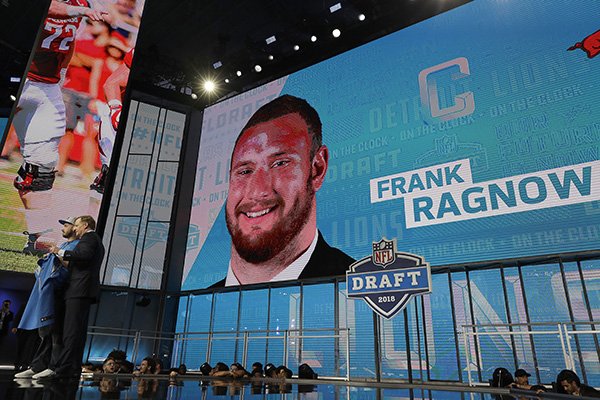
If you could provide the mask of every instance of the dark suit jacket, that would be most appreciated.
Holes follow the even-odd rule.
[[[2,321],[2,327],[0,330],[0,335],[6,335],[8,332],[10,323],[13,319],[13,312],[9,310],[4,316],[3,320]]]
[[[76,247],[72,250],[65,251],[63,259],[69,262],[68,268],[70,272],[70,276],[65,293],[65,299],[76,298],[89,298],[96,299],[99,293],[100,286],[99,277],[100,269],[105,250],[100,237],[96,232],[91,231],[83,235]]]
[[[318,240],[313,253],[307,264],[301,273],[298,279],[305,279],[321,277],[332,277],[345,274],[349,267],[355,260],[340,250],[329,245],[325,240],[320,232]],[[210,286],[210,288],[217,288],[225,286],[226,278]]]

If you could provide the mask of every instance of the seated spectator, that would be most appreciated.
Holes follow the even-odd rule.
[[[509,387],[525,390],[532,390],[538,392],[545,391],[545,387],[542,385],[530,385],[528,378],[532,375],[523,369],[517,369],[515,372],[515,381]]]
[[[600,392],[590,386],[581,383],[579,378],[574,371],[565,369],[560,372],[557,377],[556,381],[564,390],[567,393],[574,396],[590,397],[595,398],[600,398]]]
[[[262,378],[264,375],[263,367],[262,363],[258,362],[256,362],[252,364],[252,370],[250,373],[251,377],[256,378]]]
[[[215,366],[211,371],[210,376],[221,377],[231,376],[231,374],[227,365],[222,362],[218,362]]]
[[[98,371],[98,368],[92,363],[85,363],[83,364],[82,365],[82,373],[93,373]]]
[[[153,357],[147,357],[143,359],[141,363],[138,371],[134,371],[134,375],[154,374],[155,368],[155,361]]]
[[[117,365],[115,361],[112,357],[107,357],[103,363],[102,368],[102,373],[108,374],[112,374],[117,372]]]
[[[233,363],[230,367],[230,372],[232,377],[235,378],[249,378],[250,374],[241,364],[237,363]]]
[[[185,375],[187,372],[187,367],[185,364],[181,364],[178,368],[171,368],[169,372],[169,376],[170,378],[174,378],[180,375]]]
[[[118,372],[121,373],[128,374],[132,374],[134,370],[134,366],[133,363],[127,360],[124,360],[119,363],[119,367]]]
[[[515,382],[514,381],[512,374],[505,368],[500,367],[495,369],[492,376],[492,380],[490,382],[490,386],[495,387],[508,387]]]
[[[291,370],[286,367],[282,365],[281,364],[278,368],[277,366],[276,372],[275,374],[277,378],[282,379],[291,379],[293,374]]]
[[[275,378],[276,371],[276,367],[271,363],[268,363],[265,365],[264,372],[265,377],[270,378]]]
[[[301,379],[316,379],[319,377],[318,376],[314,371],[308,364],[304,363],[299,366],[298,371],[298,378]]]
[[[209,376],[211,373],[212,369],[213,369],[209,363],[205,362],[200,367],[200,371],[203,376]]]
[[[165,373],[163,369],[163,364],[162,360],[158,357],[157,356],[153,356],[153,357],[155,364],[155,368],[153,373],[156,374],[156,375]]]

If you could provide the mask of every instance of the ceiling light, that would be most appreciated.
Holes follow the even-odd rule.
[[[19,83],[21,80],[21,78],[19,77],[12,76],[14,77],[10,77],[10,82],[13,83]]]
[[[330,13],[336,12],[337,11],[341,9],[342,7],[340,3],[337,3],[331,6],[330,7]]]
[[[269,37],[265,40],[266,42],[266,44],[270,44],[276,41],[276,37],[273,35]]]
[[[227,85],[230,81],[227,77],[224,81]]]
[[[261,66],[257,64],[257,65],[254,66],[254,68],[256,72],[260,72],[262,71],[262,67]]]
[[[332,31],[332,33],[333,37],[337,38],[341,35],[341,31],[337,28]]]
[[[12,102],[16,101],[16,97],[15,96],[11,94],[10,97],[11,101],[14,101]]]
[[[205,92],[210,93],[214,91],[216,87],[215,82],[211,80],[207,80],[203,83],[203,87]]]
[[[296,44],[296,46],[295,44],[293,48],[296,52],[297,51],[300,49],[300,46]]]
[[[239,69],[236,73],[237,76],[240,77],[242,76],[242,73]]]
[[[270,55],[269,54],[268,59],[272,61],[273,59],[274,61],[274,56],[272,55]]]
[[[218,62],[213,63],[213,68],[216,69],[220,68],[222,66],[222,62],[220,61],[216,61]]]
[[[312,35],[310,39],[313,43],[317,41],[317,37],[314,35]]]
[[[196,100],[198,98],[197,94],[193,93],[192,92],[191,97],[192,99]]]
[[[367,17],[363,14],[359,14],[358,18],[360,22],[361,21],[364,21],[366,18]]]

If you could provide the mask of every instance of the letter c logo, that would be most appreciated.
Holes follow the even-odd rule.
[[[428,80],[430,74],[447,69],[453,66],[458,66],[461,76],[453,77],[454,81],[462,78],[466,75],[470,75],[468,60],[464,57],[459,57],[425,69],[420,72],[418,76],[421,101],[424,108],[430,110],[431,116],[446,121],[458,118],[462,116],[473,114],[475,108],[474,97],[471,91],[456,95],[454,99],[455,104],[449,107],[444,108],[440,108],[437,85],[434,79]]]

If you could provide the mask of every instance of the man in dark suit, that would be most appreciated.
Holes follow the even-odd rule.
[[[8,299],[4,300],[0,309],[0,344],[3,338],[8,335],[9,330],[9,326],[14,316],[12,311],[10,310],[11,300]]]
[[[329,153],[327,148],[322,142],[322,126],[318,112],[303,99],[288,95],[284,95],[264,105],[256,111],[242,130],[236,141],[232,155],[228,196],[226,203],[226,224],[232,239],[231,259],[226,279],[213,286],[227,286],[328,276],[343,275],[354,260],[343,252],[328,245],[316,225],[317,212],[316,193],[322,186],[328,168]]]
[[[79,242],[73,250],[62,250],[56,247],[51,247],[51,252],[57,255],[67,266],[70,272],[70,277],[65,293],[65,311],[63,331],[63,349],[57,361],[55,370],[47,369],[33,376],[34,379],[40,379],[60,377],[72,378],[80,376],[82,359],[86,340],[89,312],[91,304],[96,302],[100,290],[99,277],[100,269],[105,250],[100,237],[95,231],[95,220],[90,216],[80,216],[75,221],[74,228]]]

